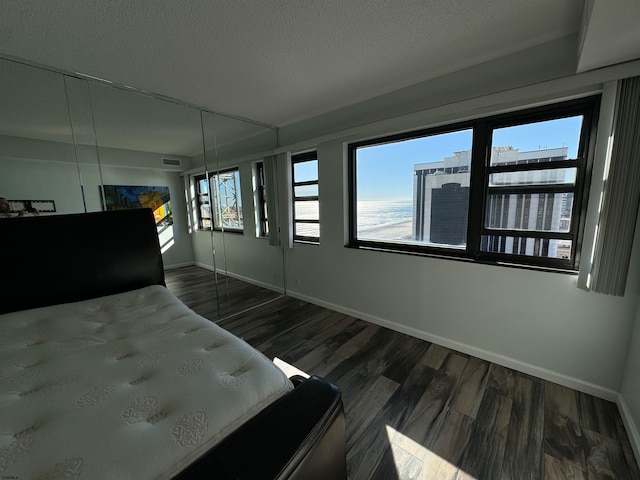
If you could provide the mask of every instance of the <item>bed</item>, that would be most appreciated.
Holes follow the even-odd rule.
[[[346,471],[343,405],[339,389],[318,377],[290,379],[267,358],[240,339],[190,310],[166,289],[155,223],[151,209],[1,220],[0,227],[3,248],[0,308],[0,474],[3,478],[118,479],[345,479]]]

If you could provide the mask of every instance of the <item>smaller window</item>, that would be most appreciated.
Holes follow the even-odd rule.
[[[254,179],[254,186],[256,214],[257,235],[260,237],[269,237],[269,232],[267,198],[265,175],[264,166],[264,162],[258,162],[255,164]]]
[[[292,156],[293,222],[294,233],[293,237],[295,241],[315,243],[319,243],[320,235],[318,166],[317,152],[313,151]]]
[[[217,172],[210,172],[208,179],[205,174],[194,176],[196,196],[196,203],[198,214],[198,229],[210,230],[213,225],[213,230],[243,232],[243,219],[240,189],[240,180],[238,167]],[[213,190],[213,202],[210,193],[210,186]]]

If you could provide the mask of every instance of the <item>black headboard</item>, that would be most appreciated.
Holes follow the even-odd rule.
[[[155,220],[151,209],[138,209],[80,214],[0,219],[0,314],[37,307],[72,302],[112,294],[156,284],[164,285],[164,273]]]

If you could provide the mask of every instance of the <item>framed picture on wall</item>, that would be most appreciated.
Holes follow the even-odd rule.
[[[157,225],[173,225],[169,187],[165,186],[135,186],[113,185],[102,185],[104,202],[103,208],[106,210],[117,210],[143,208],[152,208]]]

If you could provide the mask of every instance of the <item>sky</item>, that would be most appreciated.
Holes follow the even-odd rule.
[[[472,146],[472,130],[468,129],[460,131],[387,144],[359,148],[356,153],[357,177],[357,200],[411,201],[413,192],[413,172],[414,164],[440,161],[458,151],[470,150]],[[510,146],[522,152],[547,148],[568,147],[569,158],[575,158],[578,146],[582,117],[577,116],[530,124],[504,128],[494,130],[493,143],[495,147]]]

